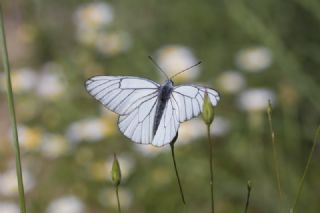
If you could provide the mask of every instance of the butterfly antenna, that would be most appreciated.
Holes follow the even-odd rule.
[[[157,68],[160,72],[164,74],[167,79],[169,79],[168,75],[164,72],[161,68],[155,61],[151,56],[148,56],[148,57],[151,61]]]
[[[178,75],[188,70],[193,68],[193,67],[197,66],[202,63],[200,60],[199,62],[181,71],[177,73],[171,77],[170,76],[170,80],[177,76]]]

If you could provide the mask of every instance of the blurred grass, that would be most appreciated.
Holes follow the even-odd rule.
[[[12,87],[10,70],[10,66],[6,41],[5,29],[4,24],[2,7],[0,3],[0,36],[1,52],[3,60],[2,60],[4,67],[6,81],[7,91],[7,98],[10,117],[11,122],[12,136],[12,144],[15,154],[16,172],[18,189],[19,193],[19,198],[20,210],[22,213],[26,213],[25,195],[23,182],[20,153],[18,134],[16,118],[14,103],[14,99]]]
[[[320,99],[319,93],[320,41],[319,1],[313,0],[301,0],[280,2],[275,0],[244,1],[167,1],[144,0],[132,1],[105,1],[113,7],[114,19],[106,32],[124,31],[130,34],[132,44],[128,50],[112,55],[106,55],[96,50],[95,46],[85,45],[77,40],[77,22],[74,17],[75,11],[90,1],[61,0],[53,1],[46,0],[20,1],[3,0],[3,6],[8,36],[8,44],[13,71],[28,67],[33,69],[37,76],[42,76],[48,62],[58,64],[62,69],[53,73],[63,77],[64,93],[53,100],[38,95],[34,90],[16,93],[17,118],[19,123],[31,128],[39,129],[42,135],[48,133],[60,135],[67,139],[68,150],[57,157],[51,158],[38,147],[32,149],[22,148],[23,166],[33,174],[35,186],[27,192],[27,205],[31,212],[44,212],[54,199],[70,194],[76,195],[86,206],[85,212],[116,212],[116,206],[111,200],[107,191],[114,188],[108,178],[109,172],[105,166],[114,152],[131,157],[134,164],[122,186],[133,198],[121,199],[121,188],[120,196],[123,212],[181,212],[183,207],[176,189],[176,182],[169,151],[160,151],[153,157],[147,157],[117,131],[116,121],[103,114],[99,106],[85,91],[83,84],[84,80],[95,74],[116,75],[133,75],[158,80],[160,75],[147,58],[165,45],[178,44],[191,48],[194,55],[203,62],[199,78],[195,80],[211,85],[221,93],[221,101],[216,109],[216,114],[225,117],[230,123],[230,130],[224,135],[215,137],[215,196],[216,212],[243,212],[246,195],[246,183],[249,178],[254,186],[251,194],[249,212],[279,212],[277,189],[273,176],[272,151],[266,111],[251,112],[239,109],[237,103],[240,92],[229,94],[218,86],[218,79],[226,70],[235,69],[246,81],[246,88],[266,87],[274,91],[277,97],[273,112],[273,127],[277,134],[279,166],[281,170],[284,205],[287,211],[292,204],[305,163],[311,148],[314,132],[319,123]],[[204,137],[195,138],[194,142],[176,147],[176,156],[190,212],[210,212],[209,188],[207,182],[209,175],[207,164],[207,145]],[[94,142],[88,138],[76,143],[71,142],[66,133],[71,124],[89,118],[104,118],[113,132]],[[251,73],[240,68],[235,61],[240,50],[261,45],[272,52],[272,64],[263,72]],[[296,212],[319,213],[320,205],[318,201],[320,184],[318,180],[320,173],[316,167],[310,167]],[[6,135],[9,129],[7,109],[0,105],[1,123],[0,176],[10,168],[13,154],[5,145],[9,139]],[[15,201],[15,196],[0,193],[0,202]],[[319,150],[316,146],[314,162],[319,161]],[[1,104],[5,99],[5,93],[0,91]],[[191,131],[199,131],[204,125]],[[39,147],[45,142],[41,138]]]

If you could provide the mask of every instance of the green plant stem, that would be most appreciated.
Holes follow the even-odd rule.
[[[1,45],[3,61],[3,64],[6,77],[7,91],[8,106],[10,113],[10,118],[12,127],[13,145],[15,153],[16,163],[16,170],[18,186],[19,196],[20,212],[25,213],[26,213],[26,208],[23,182],[21,165],[20,152],[18,136],[16,121],[16,117],[15,113],[14,102],[12,87],[10,73],[10,68],[6,43],[5,31],[3,18],[3,14],[2,9],[0,4],[0,22],[1,28],[0,26],[1,36],[0,34],[1,40]]]
[[[281,204],[282,202],[282,192],[281,188],[280,175],[278,161],[276,149],[275,139],[275,135],[273,127],[272,121],[271,104],[269,99],[269,106],[271,108],[267,111],[270,131],[272,143],[273,159],[273,163],[276,176],[277,185],[280,201]]]
[[[210,130],[210,125],[207,125],[207,132],[209,147],[209,157],[210,173],[210,180],[211,196],[211,207],[212,213],[214,213],[214,184],[213,179],[214,181],[213,174],[213,162],[214,164],[213,155],[213,143],[211,139]]]
[[[177,179],[179,187],[181,198],[184,205],[186,205],[186,201],[185,200],[183,191],[182,186],[179,175],[176,163],[175,156],[174,147],[174,143],[170,143],[172,157],[174,166],[175,172]]]
[[[121,213],[120,199],[119,198],[118,186],[115,186],[115,190],[117,202],[118,212]]]
[[[244,213],[247,213],[248,209],[249,203],[251,192],[251,185],[250,181],[248,181],[247,188],[247,195],[245,209]]]
[[[316,131],[316,133],[314,139],[313,145],[311,149],[310,153],[308,157],[307,163],[302,177],[300,181],[298,191],[295,198],[292,208],[290,209],[290,213],[294,213],[295,208],[300,197],[302,191],[305,178],[306,175],[309,169],[310,163],[314,152],[316,148],[317,143],[317,139],[320,132],[320,126],[319,126]]]

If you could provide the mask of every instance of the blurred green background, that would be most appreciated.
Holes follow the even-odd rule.
[[[182,212],[183,208],[174,173],[169,147],[156,148],[134,144],[119,133],[117,126],[117,116],[102,107],[85,90],[83,81],[94,75],[131,75],[145,77],[161,83],[164,79],[146,57],[152,55],[163,69],[171,75],[201,60],[201,65],[179,76],[175,83],[199,82],[219,90],[222,99],[215,110],[216,116],[213,126],[215,169],[215,190],[216,212],[243,212],[246,198],[246,182],[251,179],[253,188],[249,212],[264,213],[287,211],[293,202],[319,120],[320,104],[320,2],[316,0],[279,1],[275,0],[246,1],[196,0],[173,1],[139,0],[134,1],[36,0],[2,0],[18,120],[28,211],[34,213],[42,212],[53,213],[116,212],[116,202],[110,175],[113,152],[118,153],[124,179],[119,190],[123,212]],[[199,118],[182,124],[176,148],[176,157],[190,212],[210,212],[209,172],[205,126]],[[10,142],[10,129],[2,65],[0,79],[0,213],[19,212],[17,208],[17,191],[14,166],[14,157]],[[296,212],[320,212],[320,192],[319,147],[317,147]],[[273,122],[275,130],[283,199],[279,199],[272,161],[272,148],[266,110],[268,98],[273,104]]]

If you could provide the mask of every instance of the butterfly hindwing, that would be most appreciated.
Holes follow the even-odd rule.
[[[180,85],[182,86],[178,86],[174,87],[174,89],[172,93],[171,98],[174,104],[174,107],[177,108],[176,112],[179,119],[179,122],[183,122],[191,119],[197,116],[202,112],[202,108],[204,100],[204,95],[206,90],[209,98],[214,107],[220,99],[218,94],[215,90],[201,86],[195,85]]]
[[[152,145],[157,146],[162,146],[170,143],[175,136],[178,130],[180,124],[178,118],[178,113],[176,112],[177,108],[174,107],[174,102],[170,99],[173,99],[170,97],[163,112],[157,131],[152,141]]]
[[[207,91],[209,97],[212,104],[215,106],[219,100],[219,95],[215,90],[201,86],[195,85],[183,85],[174,87],[173,91],[166,105],[166,107],[161,118],[159,126],[155,135],[152,141],[152,145],[157,146],[162,146],[170,143],[175,136],[178,130],[180,123],[193,118],[197,116],[202,112],[202,108],[204,100],[205,91]]]
[[[137,143],[149,144],[152,140],[153,137],[152,132],[152,125],[154,122],[157,100],[157,95],[155,95],[150,97],[140,104],[135,107],[130,113],[124,115],[120,115],[118,124],[119,128],[122,133],[133,141]]]

